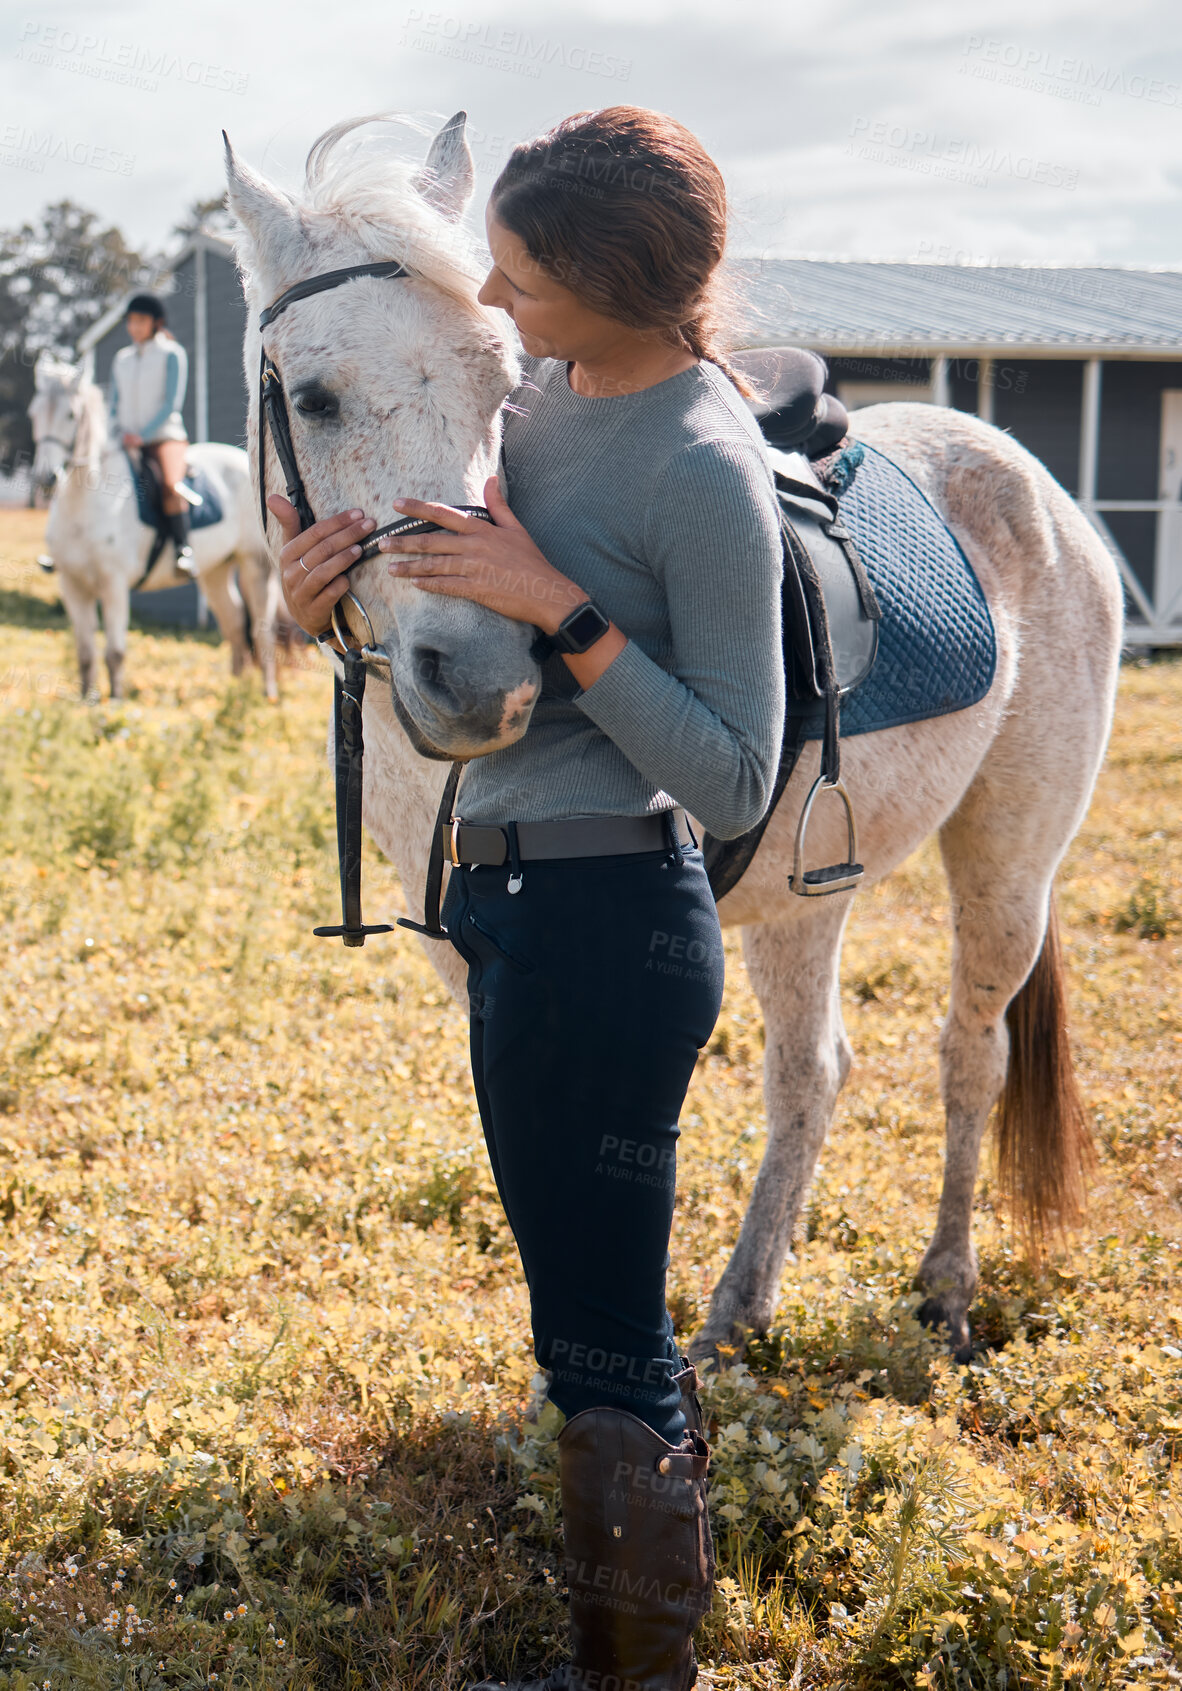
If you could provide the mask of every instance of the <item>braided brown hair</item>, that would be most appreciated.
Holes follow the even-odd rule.
[[[721,173],[695,136],[681,124],[661,113],[634,106],[617,106],[569,116],[548,132],[515,148],[493,187],[490,210],[497,221],[521,240],[532,260],[594,310],[717,365],[745,396],[751,392],[744,379],[729,367],[721,341],[734,324],[735,306],[718,273],[726,243],[727,201]]]

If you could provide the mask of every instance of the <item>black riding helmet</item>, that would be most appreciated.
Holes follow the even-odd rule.
[[[160,323],[166,323],[166,314],[164,304],[158,296],[147,293],[139,293],[132,297],[125,308],[124,316],[136,313],[148,315]]]

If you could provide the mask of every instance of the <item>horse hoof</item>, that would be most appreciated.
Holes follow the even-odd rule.
[[[946,1330],[948,1345],[957,1364],[965,1364],[972,1360],[975,1353],[970,1326],[966,1315],[953,1316],[940,1297],[929,1297],[924,1300],[915,1312],[917,1321],[922,1325],[933,1330],[942,1329]]]

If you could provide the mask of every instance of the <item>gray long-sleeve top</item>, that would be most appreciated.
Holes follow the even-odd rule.
[[[539,820],[593,814],[641,814],[683,804],[718,838],[736,837],[759,821],[769,800],[782,739],[784,708],[779,599],[782,553],[774,484],[759,429],[734,387],[716,367],[705,362],[640,393],[596,399],[571,392],[564,362],[526,359],[524,384],[513,394],[505,430],[503,464],[510,507],[550,562],[587,592],[629,639],[602,677],[581,691],[558,654],[544,664],[542,693],[524,738],[506,750],[472,761],[463,774],[456,810],[470,822]]]

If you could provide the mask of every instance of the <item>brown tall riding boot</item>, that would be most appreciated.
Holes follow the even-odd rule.
[[[700,1402],[698,1397],[699,1379],[695,1366],[689,1359],[683,1356],[681,1372],[673,1376],[673,1383],[677,1385],[681,1393],[681,1407],[686,1420],[687,1429],[704,1435],[705,1428]]]
[[[686,1357],[682,1357],[682,1371],[674,1377],[674,1383],[679,1386],[681,1393],[681,1406],[686,1424],[686,1431],[697,1435],[705,1442],[706,1428],[698,1393],[699,1379],[695,1366]],[[713,1597],[716,1568],[714,1544],[708,1514],[705,1510],[703,1520],[707,1566],[707,1581],[703,1604],[703,1614],[709,1611]]]
[[[713,1552],[705,1497],[709,1450],[700,1432],[688,1428],[678,1446],[672,1446],[631,1413],[599,1407],[573,1416],[559,1436],[567,1578],[570,1594],[571,1660],[531,1691],[689,1691],[698,1676],[691,1636],[712,1601]],[[494,1691],[492,1681],[473,1691]]]

